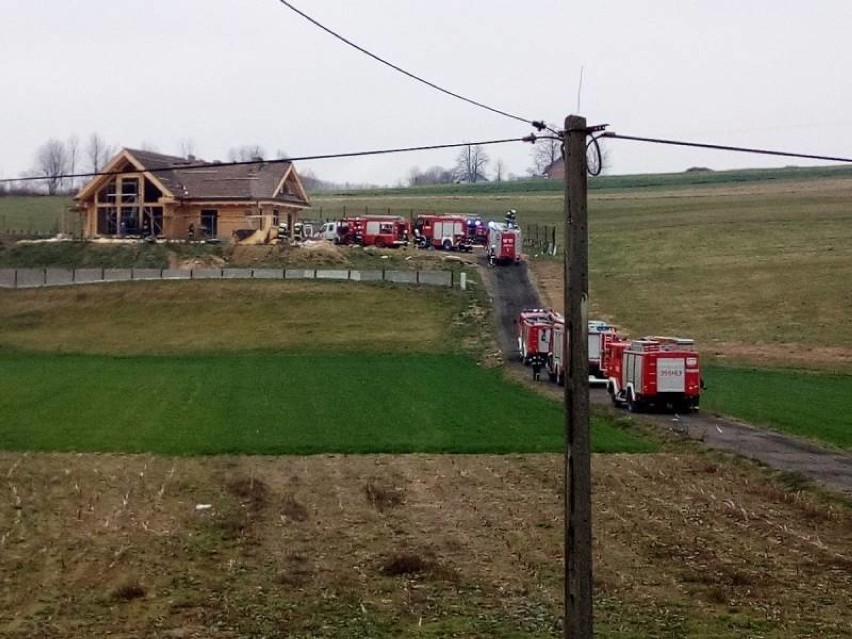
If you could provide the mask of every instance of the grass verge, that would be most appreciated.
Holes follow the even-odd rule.
[[[772,369],[738,368],[704,366],[704,378],[708,388],[701,398],[703,408],[733,416],[756,425],[764,425],[802,437],[819,440],[846,449],[852,448],[852,429],[849,424],[852,413],[852,375],[847,375]]]

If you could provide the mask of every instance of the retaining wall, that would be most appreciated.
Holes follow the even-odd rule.
[[[449,287],[458,287],[460,278],[456,271],[416,271],[341,269],[277,269],[267,268],[257,269],[241,268],[155,269],[149,268],[127,269],[102,269],[92,268],[70,269],[49,268],[43,269],[23,268],[19,269],[0,269],[0,288],[34,288],[106,282],[149,281],[155,280],[222,279],[305,279],[371,281],[385,281],[394,283]]]

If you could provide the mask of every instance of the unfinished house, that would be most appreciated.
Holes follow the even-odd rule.
[[[116,174],[97,176],[82,188],[75,198],[76,208],[83,216],[84,237],[154,237],[166,239],[225,239],[250,237],[257,242],[269,241],[275,237],[279,223],[287,223],[290,230],[310,203],[308,197],[293,165],[288,162],[264,163],[235,166],[212,164],[196,168],[190,167],[203,162],[191,157],[187,159],[147,151],[122,149],[101,171]]]

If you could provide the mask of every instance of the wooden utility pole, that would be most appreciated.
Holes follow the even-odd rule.
[[[564,356],[568,364],[565,387],[565,421],[566,441],[565,464],[565,639],[592,639],[591,469],[590,464],[590,436],[588,366],[588,251],[586,146],[587,126],[585,117],[571,115],[566,118],[564,139],[565,187],[565,254],[564,293],[565,327],[568,338],[564,343]]]

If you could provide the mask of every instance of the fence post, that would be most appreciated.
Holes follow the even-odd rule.
[[[451,276],[451,280],[450,287],[453,288],[454,288],[455,284],[455,270],[453,269],[452,268],[450,272]]]
[[[13,288],[17,289],[18,287],[18,268],[14,269],[14,275]]]
[[[46,286],[47,284],[47,268],[44,268],[43,271],[43,285]]]
[[[386,270],[384,266],[382,269],[382,281],[385,281],[385,278]]]
[[[104,281],[105,279],[105,271],[104,267],[102,267],[101,272],[101,281]]]
[[[134,276],[134,269],[135,268],[131,267],[130,272],[130,280],[133,281],[134,281],[135,277]]]
[[[71,279],[72,283],[75,283],[76,281],[76,268],[72,268],[71,271]]]
[[[416,271],[416,283],[419,284],[420,284],[420,271],[418,268]]]

